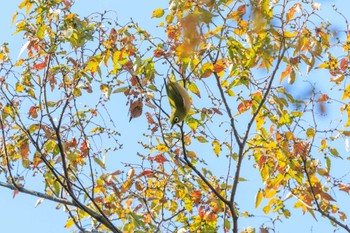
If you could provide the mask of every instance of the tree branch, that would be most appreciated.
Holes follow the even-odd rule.
[[[73,206],[77,207],[77,205],[71,201],[70,201],[66,199],[60,198],[53,196],[48,195],[43,193],[28,189],[18,186],[13,185],[3,182],[0,181],[0,186],[5,187],[12,190],[18,191],[22,193],[25,193],[30,195],[39,197],[48,200],[62,204],[66,205]]]

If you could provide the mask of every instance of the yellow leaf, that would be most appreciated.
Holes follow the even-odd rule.
[[[68,219],[66,223],[65,228],[69,228],[73,226],[74,224],[74,223],[73,219],[69,218],[71,219]]]
[[[23,64],[24,60],[25,59],[21,59],[17,61],[14,65],[15,66],[19,66]]]
[[[221,150],[221,146],[219,142],[216,140],[215,139],[212,143],[214,154],[215,152],[216,156],[219,156]]]
[[[329,68],[329,63],[327,62],[325,62],[323,63],[316,68],[318,69],[325,68]]]
[[[16,85],[16,90],[15,88],[16,92],[22,92],[24,90],[24,86],[21,84],[17,82]]]
[[[160,144],[156,146],[156,149],[161,152],[168,152],[168,149],[166,145],[164,144]]]
[[[263,195],[261,191],[261,190],[260,188],[255,197],[255,208],[258,208],[261,203]]]
[[[164,10],[162,8],[158,8],[154,10],[152,14],[152,18],[159,18],[163,16],[164,14]]]
[[[196,84],[191,82],[188,87],[188,88],[191,92],[195,94],[199,97],[201,97],[200,92]]]
[[[201,68],[201,78],[206,78],[210,76],[213,72],[214,68],[213,64],[209,62],[206,63],[205,62]]]
[[[197,120],[191,117],[187,120],[187,122],[188,126],[193,130],[195,131],[197,129],[198,125],[199,124]]]
[[[12,18],[11,23],[12,24],[13,24],[17,17],[18,13],[17,11],[16,14],[15,12]]]

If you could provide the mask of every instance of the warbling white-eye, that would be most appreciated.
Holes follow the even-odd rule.
[[[191,99],[185,88],[180,84],[174,80],[170,79],[169,79],[166,85],[166,89],[170,105],[171,105],[172,111],[171,115],[170,116],[170,121],[172,125],[172,127],[176,124],[184,120],[191,108]]]

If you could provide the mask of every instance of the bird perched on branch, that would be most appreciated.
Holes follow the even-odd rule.
[[[179,83],[174,79],[169,78],[167,83],[166,84],[166,89],[170,105],[171,105],[172,111],[170,118],[170,121],[172,125],[171,127],[172,127],[176,124],[181,122],[185,119],[189,112],[191,108],[191,99],[185,88]]]

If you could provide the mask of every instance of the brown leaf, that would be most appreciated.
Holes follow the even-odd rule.
[[[158,48],[155,50],[154,51],[154,56],[155,58],[159,58],[165,55],[165,52],[162,50]]]
[[[335,201],[329,194],[325,192],[321,192],[319,195],[324,199],[328,201]]]
[[[129,111],[130,117],[129,121],[130,121],[134,118],[135,118],[139,117],[142,113],[143,105],[142,99],[141,98],[139,99],[134,102],[131,99],[130,103],[130,107]]]
[[[220,110],[216,108],[212,108],[212,110],[216,113],[220,115],[224,115],[223,114]]]
[[[348,183],[347,185],[343,184],[339,184],[338,186],[340,191],[346,192],[346,193],[350,194],[350,186]]]
[[[28,158],[29,154],[29,145],[28,141],[26,141],[22,143],[20,147],[20,151],[22,158]]]
[[[261,227],[260,229],[260,233],[269,233],[268,229],[265,227]]]
[[[155,124],[155,122],[152,117],[152,115],[148,112],[146,112],[146,116],[147,118],[148,124],[153,125],[151,124]]]
[[[137,77],[133,76],[130,78],[131,85],[134,86],[138,84],[138,82]]]
[[[340,211],[337,213],[339,214],[339,218],[343,221],[345,222],[347,219],[347,217],[345,213]]]

